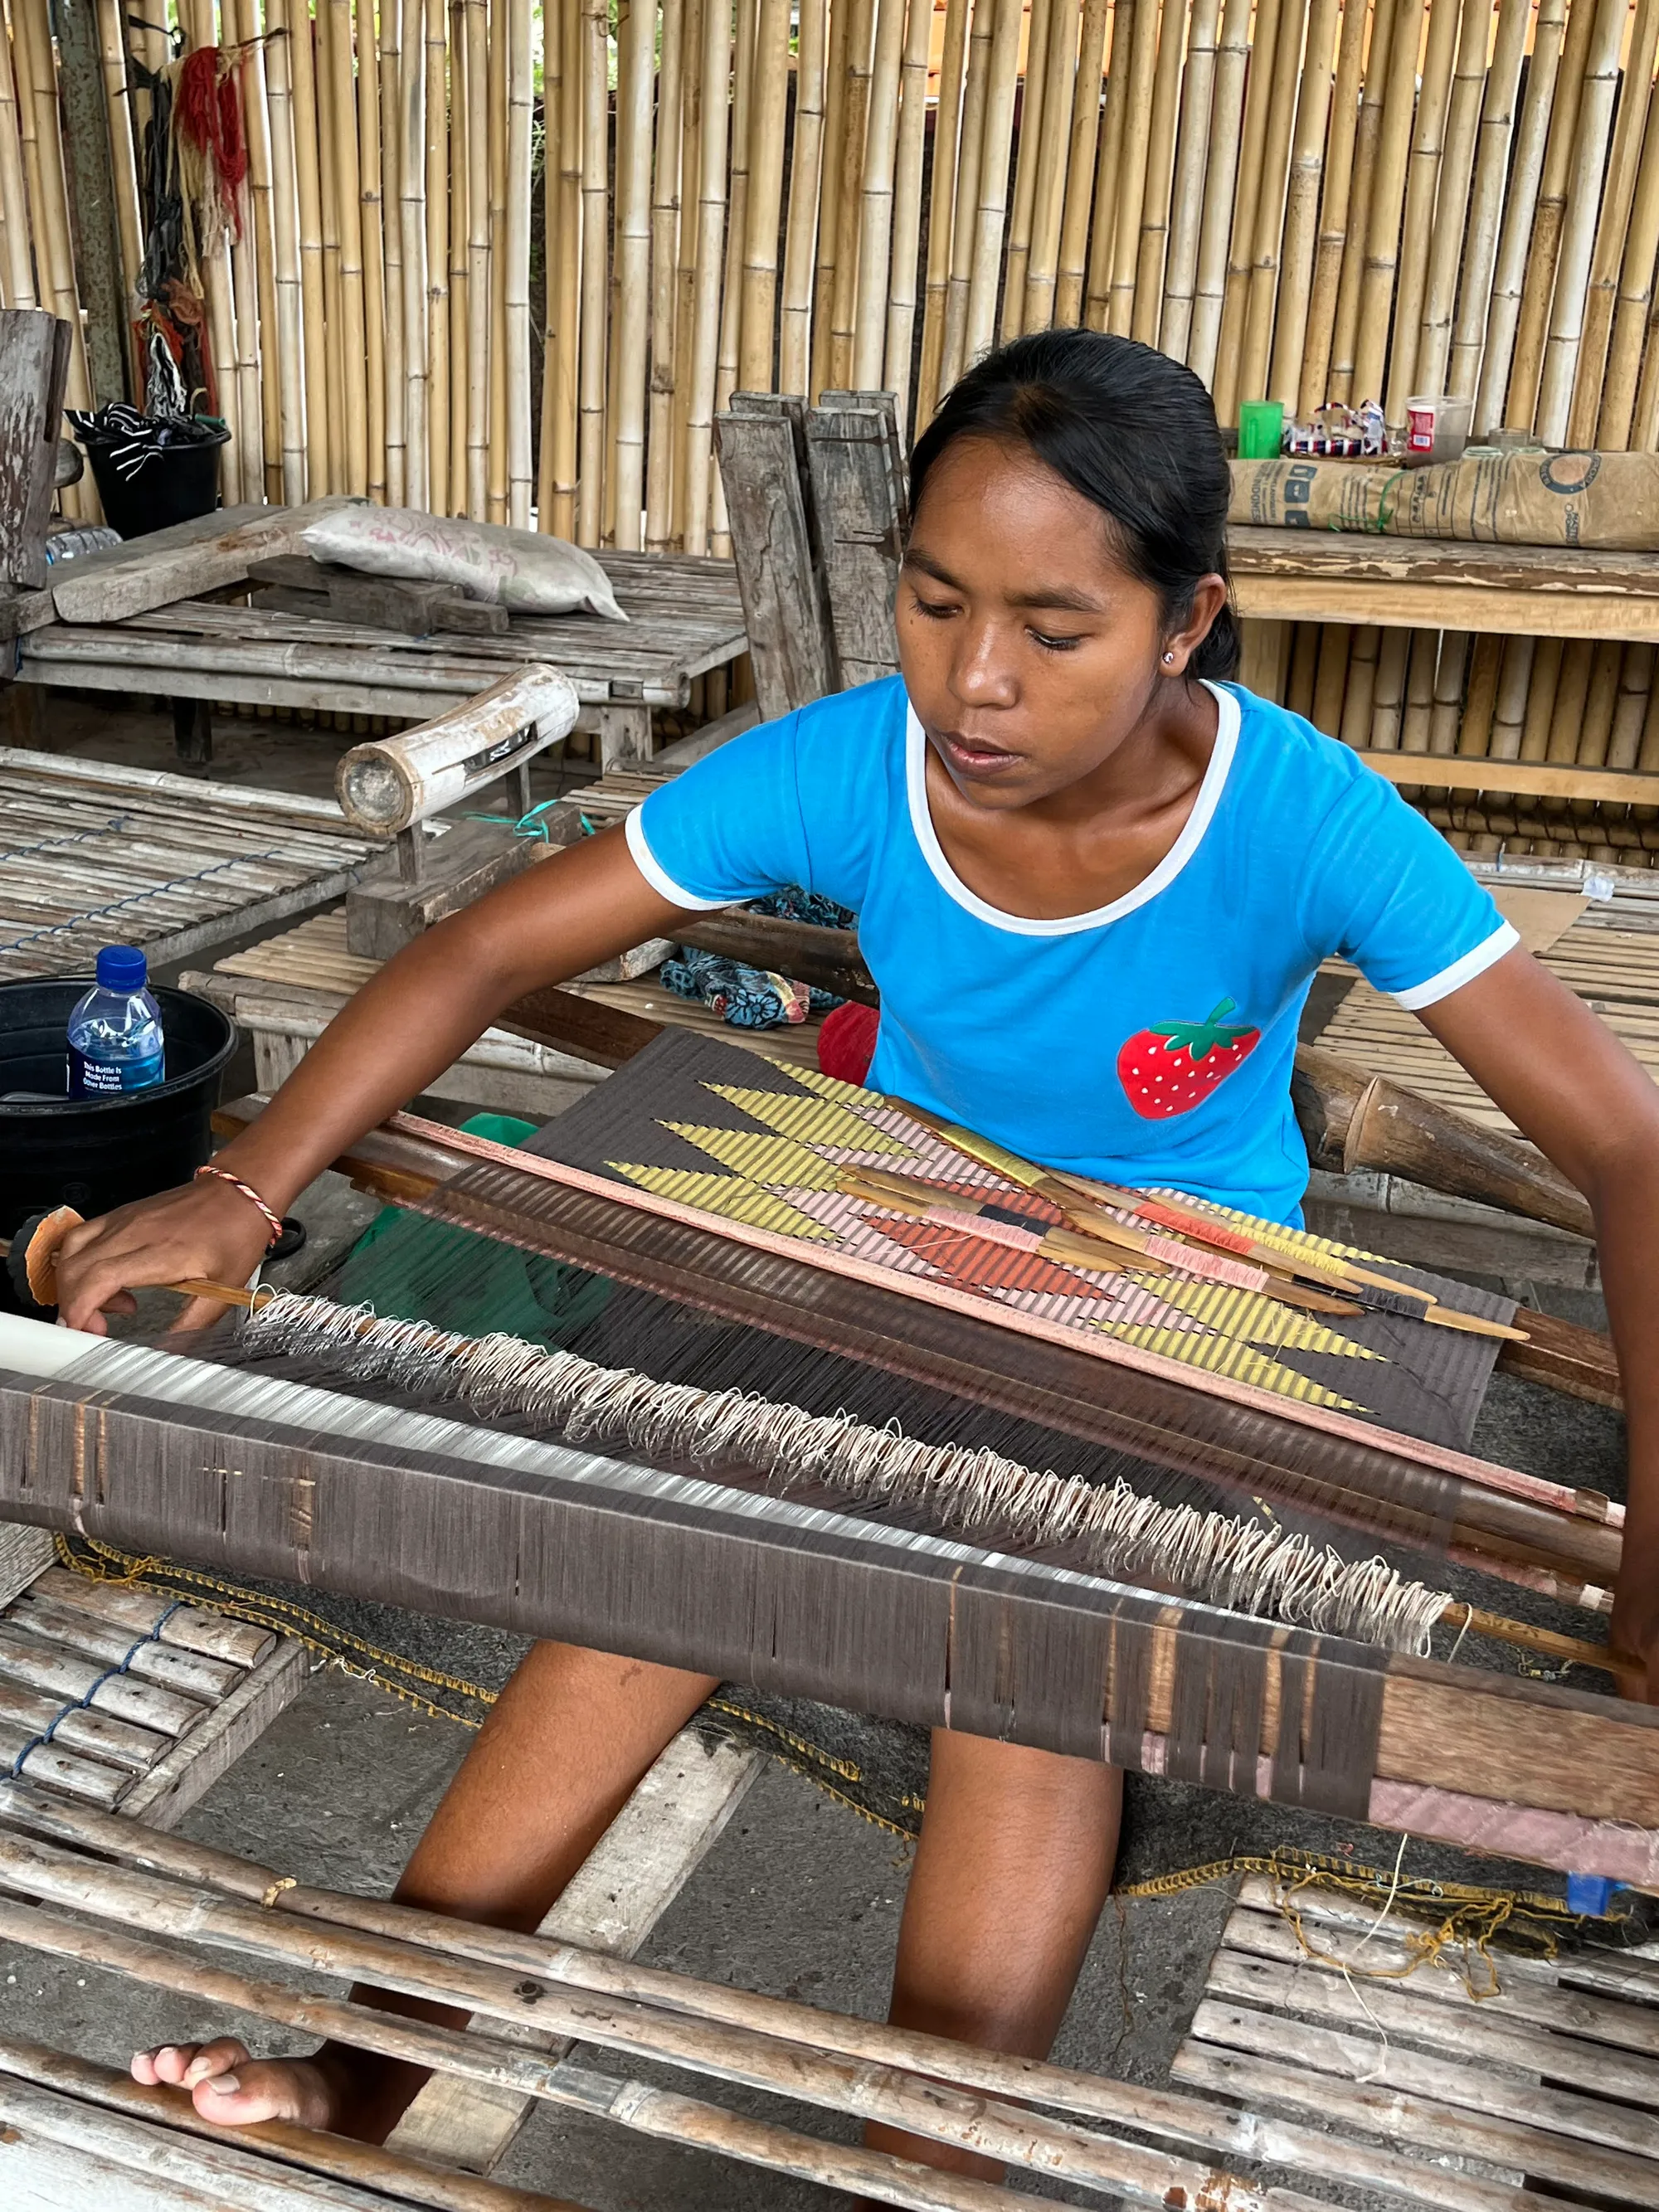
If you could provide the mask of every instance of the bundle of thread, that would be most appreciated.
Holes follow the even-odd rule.
[[[763,1030],[802,1021],[840,1007],[844,1001],[830,993],[800,983],[773,971],[764,971],[727,957],[681,945],[659,970],[662,984],[678,995],[702,1002],[730,1025]],[[837,929],[850,928],[855,918],[851,911],[826,898],[791,885],[749,903],[744,910]]]

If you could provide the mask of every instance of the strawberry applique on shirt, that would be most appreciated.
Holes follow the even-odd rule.
[[[1261,1032],[1255,1026],[1228,1024],[1225,1018],[1236,1011],[1236,1001],[1224,997],[1202,1022],[1163,1022],[1153,1024],[1128,1038],[1119,1050],[1116,1066],[1124,1091],[1133,1110],[1146,1120],[1171,1118],[1192,1111],[1244,1061],[1260,1041]]]

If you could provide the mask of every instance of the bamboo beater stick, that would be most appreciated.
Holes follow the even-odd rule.
[[[1467,219],[1491,39],[1493,0],[1464,0],[1436,199],[1414,380],[1421,391],[1433,393],[1446,389],[1457,283],[1468,233]]]
[[[919,264],[930,46],[933,17],[933,0],[908,0],[901,77],[901,101],[895,160],[894,216],[890,282],[883,357],[882,388],[894,392],[898,422],[902,425],[908,418],[921,269]]]
[[[1303,368],[1297,412],[1304,417],[1325,403],[1330,392],[1329,377],[1338,297],[1353,191],[1354,157],[1369,16],[1369,0],[1351,0],[1343,9],[1330,110],[1311,276],[1303,339]]]
[[[378,504],[387,499],[386,314],[386,223],[383,196],[378,46],[373,0],[358,0],[356,94],[358,138],[360,218],[364,266],[368,494]]]
[[[616,332],[614,378],[611,398],[615,500],[614,544],[622,550],[641,550],[645,500],[645,441],[651,278],[651,118],[657,11],[653,0],[625,0],[618,19],[617,125],[616,172],[616,235],[612,307]]]
[[[1522,192],[1534,154],[1530,138],[1524,155],[1516,138],[1516,116],[1528,33],[1532,23],[1532,0],[1500,0],[1497,34],[1486,85],[1467,228],[1463,271],[1455,323],[1449,373],[1449,389],[1458,396],[1472,398],[1486,391],[1483,374],[1500,252],[1500,230],[1508,237],[1507,199],[1512,147],[1515,152],[1516,191]],[[1531,112],[1534,77],[1553,69],[1552,46],[1559,50],[1561,19],[1558,0],[1547,0],[1554,10],[1553,27],[1540,5],[1534,58],[1528,77],[1527,109]],[[1484,398],[1477,404],[1474,418],[1477,432],[1495,422]],[[1524,220],[1530,224],[1531,201]]]
[[[1602,0],[1595,15],[1572,149],[1572,170],[1565,210],[1539,392],[1535,428],[1547,443],[1565,443],[1583,336],[1599,210],[1622,232],[1626,226],[1648,94],[1651,91],[1656,35],[1659,35],[1659,4],[1644,0],[1638,9],[1626,84],[1626,124],[1614,143],[1612,166],[1603,176],[1619,82],[1621,45],[1628,20],[1628,0]],[[1601,363],[1597,362],[1595,381],[1599,389]],[[1611,244],[1608,258],[1617,265]]]
[[[1024,298],[1020,307],[1020,327],[1035,331],[1053,324],[1076,84],[1077,42],[1081,23],[1081,12],[1058,1],[1051,18],[1047,47],[1039,154],[1035,167],[1030,242]],[[1012,267],[1005,283],[1012,283]]]
[[[1534,416],[1547,325],[1565,216],[1579,101],[1598,15],[1614,0],[1594,0],[1594,4],[1570,9],[1546,143],[1539,190],[1522,281],[1504,418],[1508,426],[1530,428]]]
[[[1398,0],[1389,57],[1389,67],[1377,145],[1377,165],[1367,209],[1365,266],[1360,286],[1353,375],[1353,396],[1358,399],[1384,397],[1385,349],[1399,257],[1401,222],[1413,116],[1424,0]]]
[[[401,97],[404,75],[402,64],[402,0],[381,0],[379,16],[377,69],[379,97],[380,221],[382,236],[384,338],[385,477],[388,505],[408,506],[408,404],[407,331],[402,262],[404,246]]]
[[[799,0],[794,110],[779,345],[779,391],[805,398],[811,376],[813,276],[824,143],[825,81],[830,0]],[[966,0],[953,0],[960,18]]]
[[[861,176],[851,372],[852,388],[868,390],[880,386],[884,359],[892,238],[900,84],[906,41],[906,0],[877,0],[873,62],[866,106],[866,124]],[[769,228],[774,251],[776,227],[775,198]],[[777,155],[781,167],[781,97]],[[769,302],[767,351],[769,383]]]
[[[1036,173],[1042,141],[1050,34],[1058,0],[1029,0],[1024,62],[1018,98],[1018,124],[1014,143],[1014,179],[1007,236],[1004,254],[1004,277],[999,337],[1005,342],[1023,331]]]
[[[1419,386],[1417,357],[1451,88],[1451,78],[1459,43],[1460,12],[1445,0],[1428,10],[1427,36],[1407,165],[1392,349],[1388,368],[1385,416],[1389,424],[1405,424],[1407,397]]]
[[[1296,415],[1304,365],[1307,325],[1319,228],[1319,208],[1334,81],[1332,61],[1339,40],[1341,0],[1313,0],[1307,29],[1305,61],[1301,74],[1278,265],[1276,313],[1273,323],[1273,355],[1265,386],[1267,397],[1280,399],[1289,417]]]
[[[1141,343],[1154,344],[1158,342],[1170,224],[1178,122],[1188,26],[1188,0],[1164,0],[1161,9],[1158,56],[1153,83],[1146,175],[1142,197],[1134,294],[1128,333]]]
[[[680,211],[681,104],[685,60],[684,0],[663,0],[655,143],[653,152],[650,269],[651,318],[646,502],[646,546],[653,552],[668,550],[672,528],[674,471],[673,422],[676,374],[676,318]]]
[[[968,319],[976,233],[976,206],[997,0],[972,0],[972,21],[967,44],[967,67],[957,156],[939,384],[941,392],[955,384],[966,364]]]
[[[403,328],[402,349],[405,388],[401,416],[404,436],[404,494],[408,506],[424,510],[432,502],[428,446],[429,385],[425,155],[426,119],[425,9],[422,0],[381,0],[385,8],[400,5],[398,75],[394,87],[398,118],[399,264],[400,295],[395,310]]]
[[[1111,0],[1084,0],[1073,90],[1057,282],[1052,319],[1061,327],[1075,327],[1083,319],[1096,155],[1101,121],[1103,68]],[[1217,0],[1201,0],[1201,4],[1213,7]]]
[[[1601,417],[1618,291],[1632,221],[1652,97],[1656,49],[1659,45],[1659,6],[1655,0],[1639,0],[1622,88],[1618,94],[1618,114],[1585,295],[1565,434],[1568,443],[1589,447],[1594,442]],[[1554,380],[1562,372],[1562,364],[1553,356],[1547,356],[1542,417],[1550,420]]]
[[[1212,383],[1224,300],[1231,231],[1238,174],[1241,125],[1249,59],[1251,0],[1225,0],[1215,67],[1202,216],[1198,248],[1194,292],[1186,362],[1206,385]]]
[[[503,14],[508,40],[507,64],[507,128],[506,147],[507,203],[503,239],[507,399],[505,438],[507,483],[507,520],[514,528],[530,527],[533,475],[529,371],[531,316],[530,295],[531,210],[532,189],[533,65],[532,0],[508,0]]]
[[[604,495],[607,281],[608,85],[609,49],[606,0],[582,0],[582,138],[578,466],[575,534],[578,543],[592,548],[599,543]]]

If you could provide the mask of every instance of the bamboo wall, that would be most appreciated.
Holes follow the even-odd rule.
[[[1328,399],[1381,398],[1396,423],[1412,392],[1444,387],[1476,399],[1476,426],[1532,429],[1548,442],[1659,447],[1654,276],[1659,249],[1658,0],[181,0],[192,40],[246,46],[240,68],[251,164],[245,234],[205,258],[205,310],[222,410],[233,423],[226,495],[289,500],[330,489],[550,529],[593,545],[726,550],[711,422],[735,388],[893,387],[913,427],[964,364],[1003,335],[1079,319],[1158,344],[1205,377],[1228,424],[1243,398],[1268,395],[1302,412]],[[1649,649],[1332,629],[1286,634],[1277,682],[1328,728],[1366,744],[1659,769]],[[0,0],[0,295],[72,312],[78,292],[47,0]],[[162,51],[115,0],[82,0],[94,10],[107,99],[117,250],[130,285],[142,246],[123,38]],[[1565,803],[1490,821],[1478,805],[1446,818],[1461,836],[1568,846],[1645,851],[1649,824],[1590,822]],[[83,346],[71,368],[71,404],[90,394]]]

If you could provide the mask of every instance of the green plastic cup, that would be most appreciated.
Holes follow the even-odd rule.
[[[1280,454],[1285,413],[1282,402],[1260,400],[1242,402],[1239,408],[1237,453],[1241,459],[1275,459]]]

